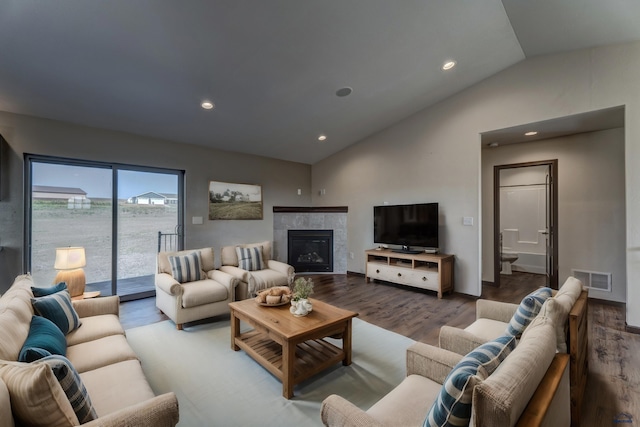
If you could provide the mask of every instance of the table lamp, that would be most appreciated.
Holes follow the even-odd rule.
[[[82,296],[84,293],[86,281],[85,273],[82,267],[86,266],[85,251],[83,247],[66,247],[62,248],[56,248],[56,257],[54,267],[58,272],[53,283],[66,282],[71,297]]]

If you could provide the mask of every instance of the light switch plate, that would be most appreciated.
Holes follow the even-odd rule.
[[[203,224],[203,217],[199,216],[196,216],[192,217],[192,224],[195,225],[199,225]]]
[[[468,226],[473,226],[473,217],[463,217],[463,225]]]

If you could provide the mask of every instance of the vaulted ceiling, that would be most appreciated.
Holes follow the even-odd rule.
[[[80,1],[0,0],[0,110],[188,143],[312,164],[338,151],[484,79],[528,57],[604,45],[640,40],[640,3],[636,0],[476,0],[187,0],[138,0]],[[441,70],[446,60],[456,60],[453,70]],[[337,96],[335,92],[347,87],[353,90],[348,96]],[[200,107],[205,99],[216,105],[209,111]]]

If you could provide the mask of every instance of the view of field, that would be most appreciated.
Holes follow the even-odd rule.
[[[110,200],[92,199],[91,209],[68,209],[67,200],[43,200],[35,199],[32,206],[32,261],[31,272],[36,284],[47,284],[53,282],[57,271],[53,268],[55,259],[55,247],[80,246],[85,247],[87,265],[84,269],[87,277],[87,284],[111,280],[112,230],[112,205]],[[118,201],[118,279],[151,275],[155,273],[158,238],[158,232],[173,233],[177,223],[177,205],[145,205],[129,204],[124,201]]]
[[[228,219],[262,219],[262,202],[218,202],[218,203],[209,203],[209,219],[217,219],[221,220]]]

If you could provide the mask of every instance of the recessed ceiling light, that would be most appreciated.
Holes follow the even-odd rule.
[[[350,87],[343,87],[336,91],[336,95],[339,97],[345,97],[349,95],[353,92],[353,89]]]
[[[456,65],[456,61],[452,60],[448,60],[443,64],[442,69],[446,71],[451,69],[455,67]]]
[[[327,139],[326,135],[320,135],[318,138],[319,141],[323,141]]]
[[[523,134],[526,136],[533,136],[538,134],[538,132],[536,131],[530,131]]]
[[[201,107],[204,109],[209,110],[213,109],[215,106],[212,102],[208,101],[205,101],[201,103]]]

